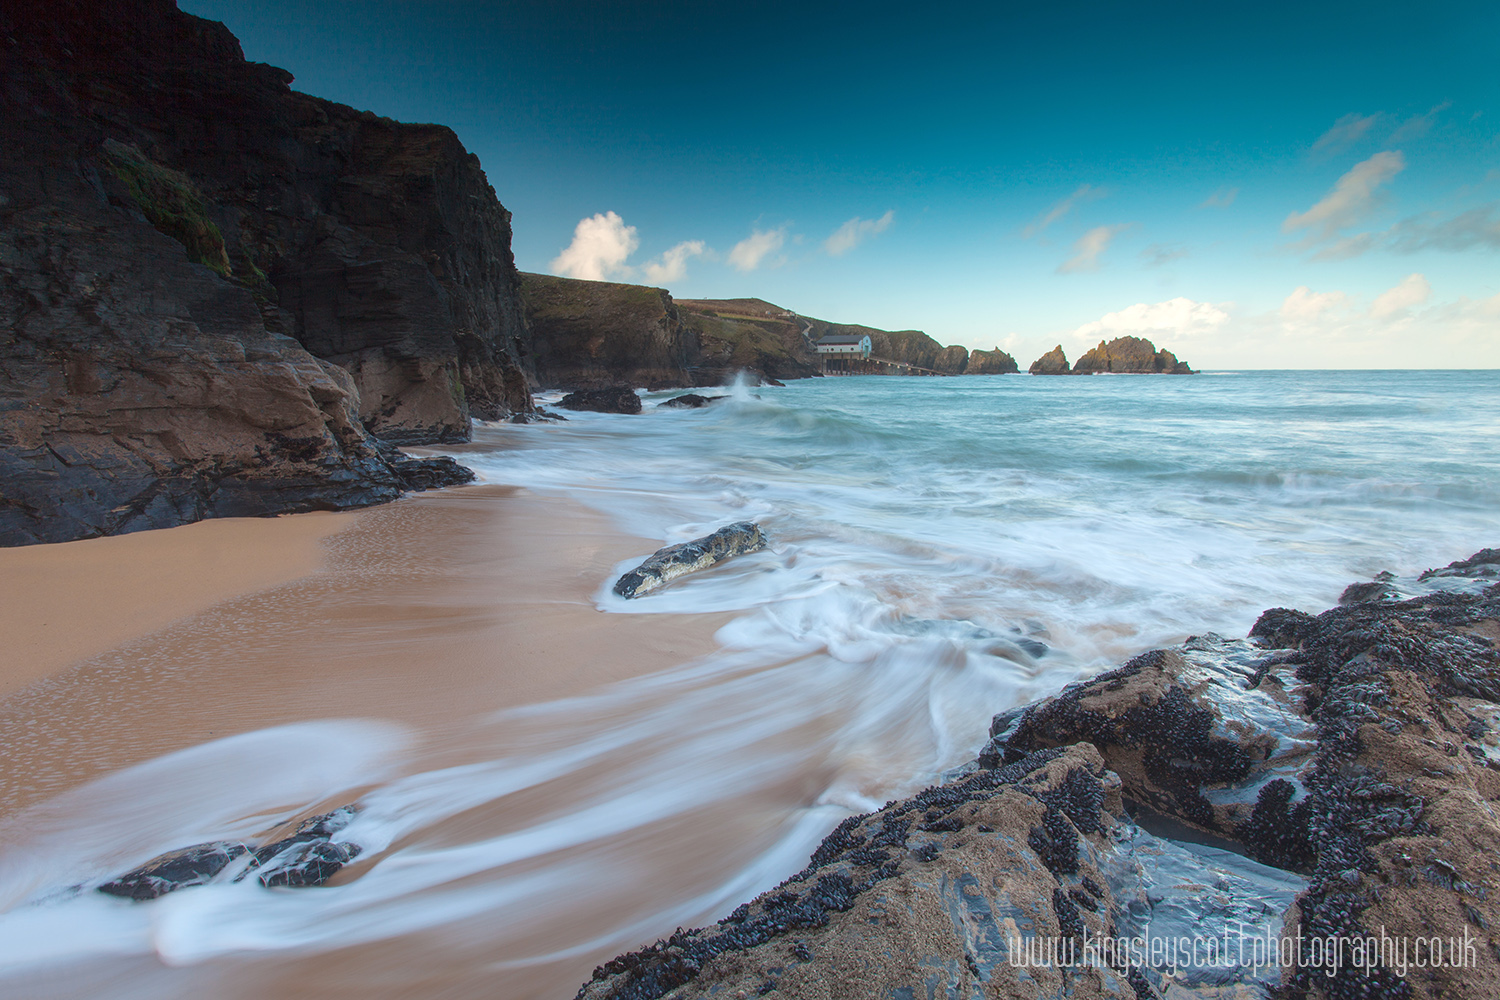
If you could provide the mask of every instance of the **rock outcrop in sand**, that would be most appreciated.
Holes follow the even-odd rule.
[[[640,597],[658,589],[677,577],[708,568],[732,557],[762,550],[766,544],[765,536],[757,524],[746,521],[727,525],[706,536],[661,548],[633,570],[621,576],[614,586],[613,593],[628,599]]]
[[[0,33],[7,41],[0,106],[6,131],[0,161],[0,543],[60,540],[176,524],[207,517],[349,507],[392,499],[404,485],[370,434],[402,444],[466,439],[471,415],[495,418],[531,408],[525,369],[525,333],[510,250],[510,221],[472,155],[442,126],[402,124],[291,91],[286,71],[245,61],[236,39],[222,25],[181,13],[170,0],[125,0],[108,4],[22,1],[0,10]]]
[[[1313,615],[1281,608],[1265,612],[1245,641],[1208,635],[1148,654],[1041,703],[997,716],[980,758],[948,782],[839,825],[800,873],[711,927],[683,932],[600,966],[579,1000],[760,996],[847,998],[967,997],[1206,998],[1281,996],[1379,1000],[1423,996],[1483,1000],[1500,995],[1500,884],[1494,861],[1500,841],[1500,554],[1487,550],[1411,581],[1389,577],[1380,596]],[[1290,961],[1258,965],[1231,947],[1228,961],[1150,959],[1152,946],[1269,934]],[[1086,953],[1104,939],[1143,941],[1145,953]],[[1417,966],[1413,946],[1438,939],[1446,961]]]

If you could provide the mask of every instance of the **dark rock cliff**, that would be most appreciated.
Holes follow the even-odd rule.
[[[654,287],[523,273],[522,294],[531,335],[536,376],[542,386],[577,389],[619,384],[659,388],[719,385],[743,371],[764,379],[811,377],[819,373],[793,314],[757,300],[676,302],[667,290]]]
[[[403,479],[366,430],[401,444],[466,438],[470,413],[491,418],[531,407],[525,373],[525,331],[510,248],[509,216],[453,133],[440,126],[401,124],[291,91],[286,71],[245,61],[237,41],[222,25],[180,13],[170,0],[122,0],[108,4],[22,0],[0,9],[5,140],[0,153],[0,544],[50,541],[175,524],[206,517],[345,507],[397,496]]]
[[[964,373],[969,361],[969,351],[961,346],[956,345],[943,348],[936,356],[933,366],[934,370],[948,374],[956,375]]]

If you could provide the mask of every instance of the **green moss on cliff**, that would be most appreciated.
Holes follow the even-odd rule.
[[[223,235],[208,215],[206,202],[186,175],[151,161],[136,147],[110,140],[104,144],[111,171],[125,184],[133,201],[157,230],[181,243],[186,249],[191,260],[209,267],[224,277],[232,275]]]

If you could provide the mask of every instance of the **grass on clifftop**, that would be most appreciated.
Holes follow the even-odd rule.
[[[728,318],[722,314],[715,316],[683,311],[681,315],[686,326],[698,334],[705,353],[723,365],[742,368],[763,367],[773,358],[793,365],[800,362],[788,350],[781,337],[760,325],[758,317]]]
[[[576,320],[607,317],[615,319],[638,313],[650,318],[664,313],[665,305],[660,288],[601,281],[591,281],[521,272],[520,293],[528,316],[541,320]]]
[[[204,199],[186,175],[151,161],[136,147],[108,139],[103,146],[110,159],[110,169],[126,185],[132,199],[155,228],[183,245],[192,261],[207,266],[225,278],[232,276],[223,236],[209,216]]]

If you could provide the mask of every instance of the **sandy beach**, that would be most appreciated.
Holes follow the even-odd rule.
[[[317,512],[294,516],[208,520],[171,529],[45,545],[0,549],[0,634],[6,635],[6,647],[0,651],[0,698],[29,683],[234,598],[300,579],[322,568],[328,555],[321,541],[351,525],[355,515]]]
[[[595,610],[591,597],[618,560],[654,549],[661,542],[627,537],[578,504],[502,487],[478,486],[423,494],[364,512],[208,521],[171,529],[47,546],[0,550],[0,614],[7,640],[0,680],[0,734],[23,719],[43,753],[33,758],[18,746],[0,777],[0,813],[7,813],[92,775],[236,731],[330,716],[370,716],[433,726],[473,712],[556,698],[691,659],[714,649],[712,635],[725,616],[609,616]],[[90,725],[102,710],[122,718],[152,718],[152,725],[124,731]]]

